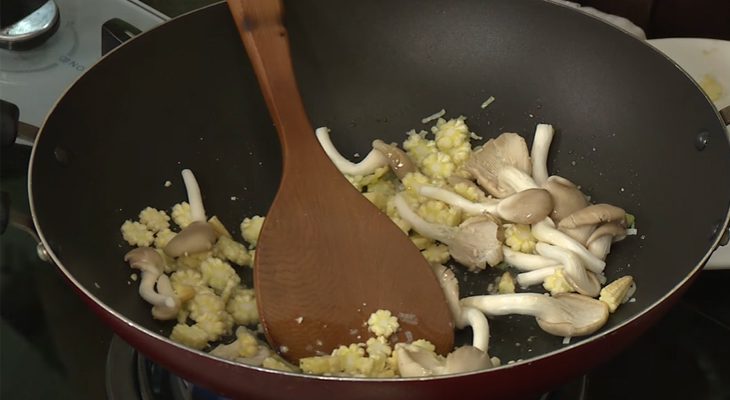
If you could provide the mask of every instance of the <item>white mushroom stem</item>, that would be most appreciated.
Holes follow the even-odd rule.
[[[429,185],[422,185],[418,190],[421,195],[434,199],[439,200],[452,206],[460,208],[468,214],[477,215],[487,213],[496,213],[498,204],[501,202],[497,199],[488,199],[488,201],[479,203],[473,202],[449,190]]]
[[[552,259],[539,255],[523,253],[513,250],[507,246],[503,246],[504,261],[511,266],[522,271],[531,271],[557,266],[559,263]]]
[[[605,260],[610,250],[613,239],[611,236],[602,236],[592,242],[588,245],[588,249],[593,255],[602,260]]]
[[[598,296],[601,288],[599,283],[595,277],[591,277],[583,266],[581,261],[576,254],[569,250],[556,246],[545,243],[537,243],[536,250],[540,255],[553,259],[559,262],[563,265],[564,270],[568,277],[570,283],[578,293],[592,297]]]
[[[409,223],[414,230],[423,236],[448,244],[453,241],[457,229],[449,226],[431,223],[428,222],[415,213],[408,204],[404,197],[400,194],[396,194],[394,202],[399,216]]]
[[[549,148],[554,135],[554,130],[551,124],[538,124],[535,131],[531,152],[532,170],[532,174],[533,178],[538,185],[542,185],[547,179],[549,175],[547,169],[547,157],[549,152]]]
[[[174,299],[169,296],[159,294],[155,289],[156,282],[161,275],[149,270],[143,270],[139,290],[140,296],[149,303],[156,306],[163,306],[174,307],[175,305]]]
[[[459,208],[472,215],[476,215],[490,213],[512,222],[524,224],[531,224],[541,220],[548,216],[553,209],[551,195],[544,189],[529,189],[514,193],[500,200],[493,199],[480,203],[475,203],[449,190],[433,186],[423,185],[418,190],[421,195],[438,200]]]
[[[140,247],[130,251],[125,255],[124,260],[128,262],[132,268],[140,270],[142,274],[139,289],[140,296],[146,301],[154,306],[174,308],[178,304],[171,287],[170,290],[173,295],[162,293],[158,293],[155,289],[156,284],[162,273],[164,266],[164,261],[159,253],[154,249],[147,247]],[[158,318],[161,319],[170,319],[168,318]],[[163,287],[163,290],[167,288]]]
[[[511,188],[513,191],[518,192],[525,190],[539,187],[535,181],[531,176],[519,169],[509,165],[503,167],[498,173],[498,181],[501,186]]]
[[[463,329],[468,326],[471,326],[473,334],[473,340],[472,345],[481,350],[487,352],[488,350],[490,334],[488,322],[484,314],[477,310],[469,307],[461,307],[459,300],[459,292],[458,281],[453,272],[448,268],[442,265],[437,264],[432,266],[434,272],[444,293],[446,300],[458,329]]]
[[[430,223],[424,220],[412,210],[403,196],[399,193],[395,197],[395,205],[400,217],[411,225],[414,230],[423,236],[442,242],[448,246],[450,255],[457,261],[471,270],[485,269],[487,264],[494,266],[503,260],[499,221],[489,214],[471,217],[465,220],[456,228],[444,225]]]
[[[605,303],[582,295],[571,293],[566,293],[550,296],[534,293],[517,293],[515,294],[491,295],[474,296],[465,298],[460,301],[462,306],[473,307],[478,309],[489,316],[494,316],[514,314],[529,315],[536,317],[538,323],[543,330],[554,335],[574,337],[591,334],[604,325],[608,318],[609,310]]]
[[[473,335],[472,346],[487,353],[489,346],[490,333],[487,319],[483,313],[476,309],[471,307],[461,307],[461,312],[459,320],[461,322],[461,326],[457,325],[458,328],[462,329],[467,326],[471,326]]]
[[[206,222],[207,220],[203,204],[201,192],[197,181],[193,173],[190,169],[182,169],[182,175],[187,192],[188,202],[190,205],[192,221]]]
[[[553,319],[565,318],[563,314],[563,310],[553,304],[554,299],[546,295],[534,293],[517,293],[511,294],[482,295],[467,297],[460,300],[461,305],[463,306],[476,308],[488,316],[497,316],[514,314],[529,315],[550,320]]]
[[[181,303],[175,292],[167,275],[163,273],[158,277],[156,287],[159,294],[168,297],[163,304],[155,305],[152,309],[152,314],[154,318],[161,320],[168,320],[177,318]]]
[[[560,266],[553,266],[551,267],[547,267],[527,272],[519,273],[516,278],[518,283],[522,288],[526,288],[533,285],[542,284],[547,278],[555,273]]]
[[[626,236],[626,230],[622,223],[613,222],[609,223],[605,223],[596,229],[587,240],[587,247],[589,251],[597,257],[604,260],[610,251],[613,242],[623,240]]]
[[[372,149],[364,159],[357,163],[353,163],[340,154],[333,144],[329,135],[329,129],[325,127],[316,128],[315,134],[320,144],[325,152],[336,167],[342,173],[354,176],[362,176],[372,174],[376,169],[389,164],[388,158],[380,151]]]
[[[582,245],[574,239],[562,232],[556,229],[552,221],[548,217],[546,219],[537,223],[532,226],[532,233],[534,237],[540,241],[555,245],[574,252],[582,261],[584,266],[597,274],[602,272],[605,267],[605,262],[592,254]]]

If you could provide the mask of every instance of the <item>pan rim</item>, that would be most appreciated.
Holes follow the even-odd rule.
[[[122,322],[140,333],[184,351],[237,368],[307,380],[367,383],[372,384],[380,383],[433,381],[484,374],[528,365],[559,354],[570,352],[615,333],[654,310],[676,292],[686,285],[702,268],[719,246],[722,235],[717,235],[706,253],[687,275],[664,295],[635,315],[606,330],[581,339],[580,341],[540,355],[485,370],[474,371],[455,374],[410,378],[401,377],[384,379],[313,375],[295,372],[282,371],[238,363],[213,356],[205,352],[187,347],[142,326],[113,309],[99,299],[73,276],[53,250],[41,229],[36,210],[33,192],[33,168],[38,144],[42,137],[47,123],[60,103],[81,79],[99,63],[103,62],[108,57],[135,40],[159,29],[163,29],[166,25],[207,9],[220,6],[226,1],[220,1],[177,16],[154,27],[108,52],[89,67],[86,71],[69,85],[55,102],[43,120],[33,144],[28,169],[28,193],[31,216],[41,242],[54,264],[69,282],[88,299],[107,314]],[[569,10],[574,13],[596,20],[638,41],[670,62],[689,79],[704,96],[709,105],[713,105],[711,100],[685,70],[670,58],[656,48],[621,29],[594,16],[565,5],[548,0],[534,0]],[[730,222],[730,201],[729,201],[723,224],[726,230]],[[723,121],[717,109],[712,107],[719,123]]]

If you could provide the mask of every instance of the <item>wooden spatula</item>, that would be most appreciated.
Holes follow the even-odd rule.
[[[371,313],[379,309],[390,310],[400,321],[399,338],[403,341],[422,338],[431,341],[440,353],[445,354],[453,348],[453,322],[442,291],[431,268],[405,234],[351,185],[329,160],[316,139],[302,102],[294,75],[286,29],[282,25],[282,3],[278,0],[228,0],[228,4],[252,64],[280,138],[283,156],[283,175],[278,192],[268,213],[256,248],[254,282],[260,317],[270,344],[289,360],[326,353],[340,345],[366,341],[370,335],[366,322]]]

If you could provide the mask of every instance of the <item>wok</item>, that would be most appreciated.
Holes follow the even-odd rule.
[[[374,138],[401,142],[407,130],[426,128],[419,119],[445,107],[449,116],[467,115],[470,128],[487,139],[505,131],[519,132],[530,142],[535,124],[543,121],[558,127],[549,160],[549,171],[578,183],[594,200],[619,205],[637,216],[639,234],[614,246],[606,268],[608,280],[631,273],[639,284],[635,302],[624,304],[598,333],[563,345],[563,339],[542,333],[532,317],[511,316],[491,319],[491,354],[500,357],[505,365],[491,370],[429,379],[371,380],[305,376],[234,364],[180,346],[167,339],[173,324],[152,319],[149,306],[140,298],[122,257],[128,249],[119,232],[120,224],[146,206],[166,208],[186,198],[178,173],[185,167],[196,172],[210,216],[216,214],[229,227],[234,227],[246,216],[265,213],[277,189],[281,160],[277,137],[227,7],[220,3],[180,17],[137,37],[106,56],[71,87],[48,116],[34,145],[29,186],[34,222],[50,255],[75,290],[121,337],[158,363],[187,379],[232,397],[277,398],[331,396],[353,399],[374,398],[518,397],[549,389],[611,357],[648,328],[680,297],[717,245],[728,223],[730,152],[724,126],[711,103],[686,74],[657,51],[611,26],[567,8],[541,1],[356,1],[287,1],[285,22],[289,31],[295,67],[303,98],[314,126],[330,126],[335,144],[344,154],[365,153]],[[494,274],[460,274],[462,296],[483,293]],[[497,100],[485,110],[479,107],[491,95]],[[469,339],[469,331],[461,333],[461,344]]]

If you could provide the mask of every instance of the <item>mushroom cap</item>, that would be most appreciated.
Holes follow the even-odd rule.
[[[377,139],[372,142],[372,147],[386,156],[391,169],[398,178],[401,179],[408,173],[413,172],[417,172],[417,168],[407,154],[402,150],[396,146],[388,144],[379,139]]]
[[[501,218],[510,221],[521,224],[532,224],[540,221],[544,219],[553,211],[553,201],[552,197],[548,191],[543,189],[529,189],[515,193],[501,200],[497,206],[497,212]]]
[[[500,170],[505,166],[513,166],[529,175],[532,167],[529,154],[525,140],[519,135],[515,133],[503,133],[496,138],[488,140],[480,149],[474,152],[464,164],[464,168],[476,178],[477,182],[491,194],[496,197],[503,198],[514,192],[511,188],[503,187],[499,185],[498,176]]]
[[[397,355],[397,361],[399,373],[403,377],[420,377],[440,374],[444,368],[444,361],[435,353],[416,346],[402,345],[397,345],[395,351]]]
[[[125,254],[124,261],[129,263],[132,268],[138,269],[144,272],[150,272],[156,275],[158,275],[162,273],[164,269],[164,261],[159,253],[155,249],[148,247],[138,247]]]
[[[573,293],[563,293],[550,296],[534,293],[515,293],[513,294],[482,295],[467,297],[460,300],[461,306],[473,307],[483,312],[488,316],[518,314],[535,316],[540,327],[548,333],[559,336],[578,336],[592,334],[607,322],[609,312],[608,307],[605,303],[587,296]]]
[[[621,222],[609,222],[601,225],[590,235],[586,241],[586,245],[590,246],[591,243],[602,237],[607,236],[611,236],[613,241],[617,241],[621,240],[626,237],[626,229]]]
[[[595,229],[597,225],[584,225],[574,228],[558,228],[559,230],[575,240],[584,246],[587,246],[587,240]]]
[[[609,314],[609,307],[603,302],[583,295],[572,293],[561,293],[553,296],[554,304],[563,312],[551,312],[545,313],[541,316],[536,318],[538,325],[545,331],[556,336],[571,337],[588,335],[593,333],[606,324]]]
[[[552,220],[559,222],[564,218],[580,209],[587,207],[589,204],[586,198],[580,190],[570,181],[562,177],[553,175],[548,178],[542,187],[550,193],[553,199],[554,208],[551,214]]]
[[[594,225],[606,222],[611,222],[625,219],[626,212],[621,208],[608,204],[602,203],[588,206],[574,212],[559,222],[558,227],[562,229],[570,229],[588,225]]]
[[[461,373],[487,369],[493,366],[492,362],[487,352],[478,349],[478,348],[471,346],[462,346],[447,355],[444,371],[445,374]]]
[[[185,254],[192,254],[210,250],[213,246],[217,237],[216,232],[212,226],[208,223],[203,221],[195,221],[190,224],[181,231],[164,247],[164,253],[171,257],[178,257]]]
[[[503,233],[500,226],[500,221],[490,214],[485,214],[477,216],[471,217],[460,224],[453,238],[448,244],[450,253],[455,260],[472,270],[485,269],[487,264],[494,266],[500,263],[503,259],[502,247],[503,237]]]
[[[493,367],[492,361],[487,353],[472,346],[463,346],[448,354],[445,358],[427,350],[414,346],[396,346],[399,373],[403,377],[419,377],[436,375],[453,374],[475,371]]]

